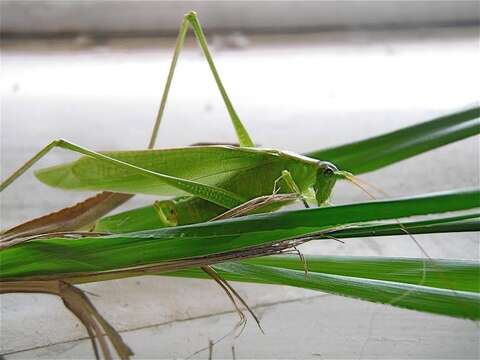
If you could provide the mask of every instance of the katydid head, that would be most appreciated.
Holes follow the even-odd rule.
[[[157,213],[162,223],[167,227],[174,226],[178,226],[178,221],[177,214],[175,206],[175,202],[171,200],[164,200],[162,201],[155,201],[153,206]]]
[[[319,161],[316,177],[316,181],[313,187],[315,191],[316,198],[318,206],[320,206],[327,202],[331,194],[333,188],[337,180],[343,179],[348,181],[364,192],[373,199],[375,198],[361,183],[365,184],[365,182],[357,178],[352,174],[346,171],[339,170],[336,166],[329,162],[325,161]],[[371,185],[367,184],[371,187]]]
[[[339,171],[336,166],[329,162],[325,161],[319,161],[318,166],[315,182],[313,186],[318,206],[323,205],[329,198],[336,181],[339,177],[338,176]]]

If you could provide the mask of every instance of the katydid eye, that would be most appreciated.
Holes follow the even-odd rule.
[[[319,167],[319,176],[320,174],[327,177],[332,177],[338,170],[336,167],[336,166],[329,162],[325,161],[319,161],[318,165]]]
[[[334,170],[332,168],[328,167],[324,169],[323,173],[326,175],[330,176],[334,174]]]

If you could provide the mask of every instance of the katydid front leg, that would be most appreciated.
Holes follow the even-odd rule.
[[[278,185],[280,181],[283,181],[288,189],[299,196],[306,209],[310,207],[307,202],[299,187],[295,182],[291,174],[288,170],[283,170],[281,175],[274,183],[274,187],[273,192],[276,193],[279,185]]]

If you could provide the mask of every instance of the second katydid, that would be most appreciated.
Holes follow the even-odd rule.
[[[74,190],[105,190],[133,194],[138,193],[168,196],[183,195],[176,199],[157,202],[153,207],[139,209],[105,219],[96,226],[98,230],[115,232],[120,229],[115,226],[117,219],[122,222],[122,231],[132,231],[164,226],[202,222],[210,219],[253,198],[278,192],[297,192],[303,199],[315,197],[317,205],[321,206],[327,202],[336,180],[346,177],[346,173],[338,170],[333,164],[284,151],[255,148],[250,136],[236,113],[218,74],[201,27],[195,12],[189,12],[185,16],[180,29],[171,65],[149,147],[153,147],[162,118],[178,57],[188,30],[191,26],[213,74],[236,132],[240,147],[226,146],[202,146],[157,150],[98,152],[92,151],[64,140],[53,141],[10,177],[1,184],[2,190],[54,147],[58,147],[87,155],[72,163],[39,170],[36,175],[42,182],[55,187]],[[276,203],[264,207],[260,211],[271,211],[286,203]],[[145,221],[125,223],[140,218]]]

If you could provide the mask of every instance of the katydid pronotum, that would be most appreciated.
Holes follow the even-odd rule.
[[[43,225],[42,232],[75,230],[95,221],[99,217],[130,198],[130,194],[140,193],[158,195],[182,196],[175,199],[156,202],[154,206],[129,212],[128,216],[117,215],[96,225],[95,231],[116,231],[115,225],[120,216],[123,231],[132,231],[146,229],[156,226],[169,226],[208,221],[227,211],[262,196],[279,193],[295,193],[306,205],[314,199],[318,206],[326,204],[337,179],[350,179],[350,174],[338,170],[333,164],[284,151],[256,148],[247,131],[236,113],[218,74],[196,14],[191,12],[186,14],[181,26],[174,54],[148,150],[105,152],[99,153],[74,144],[65,140],[54,140],[0,185],[1,192],[52,149],[58,147],[85,155],[75,162],[38,171],[36,175],[43,183],[60,188],[79,190],[98,190],[109,191],[81,204],[92,214],[87,214],[74,206],[73,217],[85,217],[80,221],[72,221],[65,225],[67,214],[60,212],[57,217],[47,217],[39,222],[33,221],[33,226],[23,226],[4,233],[5,239],[9,241],[16,239],[20,235],[25,236],[34,234],[36,225]],[[190,25],[210,67],[235,129],[240,146],[200,146],[160,150],[153,150],[179,54]],[[254,206],[255,211],[272,211],[291,201],[291,197],[271,197],[272,201],[260,202],[260,207]],[[205,271],[211,276],[230,294],[234,291],[209,268],[205,266]],[[135,219],[132,214],[145,219],[145,210],[150,215],[148,224],[135,222],[125,225],[125,218]]]

